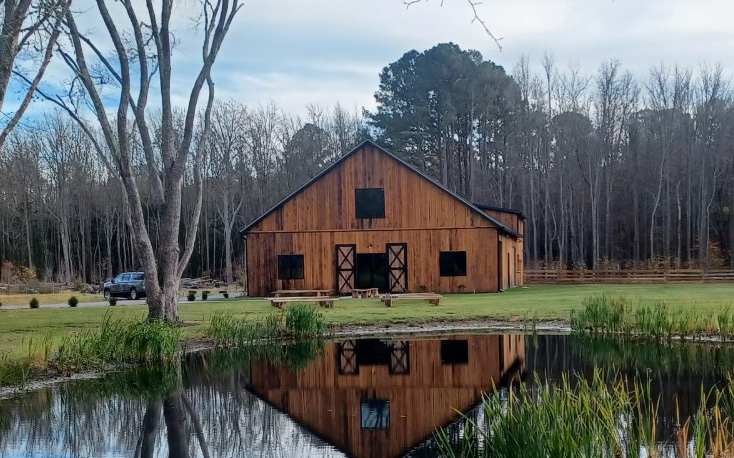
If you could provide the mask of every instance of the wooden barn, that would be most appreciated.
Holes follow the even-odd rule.
[[[523,284],[523,244],[524,220],[519,212],[493,207],[475,205],[439,184],[397,156],[366,140],[241,231],[246,240],[247,291],[250,296],[266,296],[277,290],[330,290],[338,294],[349,294],[353,288],[377,288],[384,292],[433,292],[446,293],[495,292]]]
[[[323,354],[318,360],[301,369],[274,366],[266,362],[253,362],[251,366],[251,381],[248,389],[316,435],[350,456],[361,458],[382,458],[399,457],[433,436],[435,430],[462,418],[460,413],[467,413],[496,387],[503,387],[523,376],[525,359],[525,337],[521,335],[477,335],[406,341],[395,341],[371,339],[341,341],[326,344]]]

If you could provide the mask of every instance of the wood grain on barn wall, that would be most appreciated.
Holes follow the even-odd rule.
[[[349,157],[324,176],[302,191],[251,229],[250,232],[277,231],[334,230],[363,229],[390,229],[458,227],[494,227],[492,223],[477,212],[446,192],[389,156],[372,147],[365,146],[362,150]],[[355,204],[354,191],[358,188],[384,188],[386,219],[360,220],[355,218]]]
[[[321,358],[302,370],[271,366],[265,363],[253,363],[251,370],[251,386],[254,392],[314,432],[350,455],[358,457],[398,457],[430,437],[436,429],[458,418],[456,410],[465,412],[478,403],[500,380],[504,371],[514,364],[523,363],[525,358],[524,337],[510,335],[488,336],[459,336],[454,338],[468,340],[468,364],[441,364],[441,339],[410,341],[409,346],[409,374],[390,374],[388,367],[379,365],[361,366],[358,374],[346,375],[339,373],[337,346],[334,342],[327,345]],[[367,430],[361,428],[361,402],[366,399],[388,400],[390,404],[389,429]]]
[[[367,145],[345,159],[326,174],[298,193],[250,229],[247,234],[248,293],[252,296],[265,296],[279,289],[336,289],[336,265],[335,244],[357,244],[357,253],[385,253],[387,243],[408,243],[408,291],[427,290],[441,292],[490,292],[498,290],[498,228],[478,211],[470,207],[390,156],[371,146]],[[355,217],[355,191],[359,188],[385,188],[385,218],[361,220]],[[439,251],[467,251],[467,277],[439,277]],[[277,258],[278,254],[304,254],[304,280],[277,280]],[[518,224],[515,214],[513,224]]]
[[[248,293],[253,296],[267,295],[278,289],[336,289],[336,264],[335,245],[356,244],[358,253],[385,253],[387,243],[407,243],[408,265],[408,289],[412,291],[423,290],[442,292],[484,292],[497,290],[497,228],[481,228],[402,230],[341,231],[250,233],[247,237],[248,277]],[[439,272],[439,251],[467,251],[467,275],[463,277],[440,277]],[[277,258],[278,254],[304,254],[304,280],[277,280]]]

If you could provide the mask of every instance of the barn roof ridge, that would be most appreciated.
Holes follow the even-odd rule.
[[[427,175],[395,154],[382,147],[370,139],[365,139],[348,152],[342,156],[329,166],[291,193],[245,227],[240,230],[240,234],[244,235],[252,229],[252,228],[296,196],[312,185],[339,165],[348,158],[362,149],[367,146],[375,148],[390,157],[450,195],[480,215],[494,224],[499,230],[505,234],[517,238],[521,235],[512,230],[495,218],[481,210],[478,206],[474,204]]]

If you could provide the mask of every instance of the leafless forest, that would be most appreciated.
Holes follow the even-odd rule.
[[[539,62],[520,61],[508,71],[452,44],[444,44],[424,52],[411,51],[383,70],[376,95],[378,106],[374,112],[311,105],[303,117],[284,112],[273,104],[249,106],[219,99],[213,106],[209,136],[194,135],[191,155],[202,144],[203,203],[198,236],[185,276],[209,275],[235,282],[242,270],[243,246],[237,230],[308,180],[368,135],[447,185],[475,202],[519,209],[526,215],[527,266],[580,268],[681,267],[717,267],[734,265],[734,102],[725,68],[714,65],[686,68],[656,64],[645,74],[631,74],[616,60],[603,61],[596,72],[588,75],[575,67],[557,64],[549,53]],[[87,135],[66,114],[49,110],[29,118],[14,131],[0,151],[0,260],[35,268],[40,279],[96,283],[120,271],[140,268],[126,216],[127,209],[120,180],[106,171]],[[136,174],[153,245],[159,242],[161,223],[140,137],[131,133]],[[184,181],[182,222],[196,207],[194,162],[190,160]],[[154,144],[161,137],[151,112],[151,136]],[[181,239],[193,229],[182,223]]]

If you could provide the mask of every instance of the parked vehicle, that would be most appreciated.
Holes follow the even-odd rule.
[[[126,297],[134,300],[146,295],[145,282],[145,276],[143,272],[129,272],[119,274],[110,281],[105,283],[103,287],[103,293],[106,301],[111,297]]]

